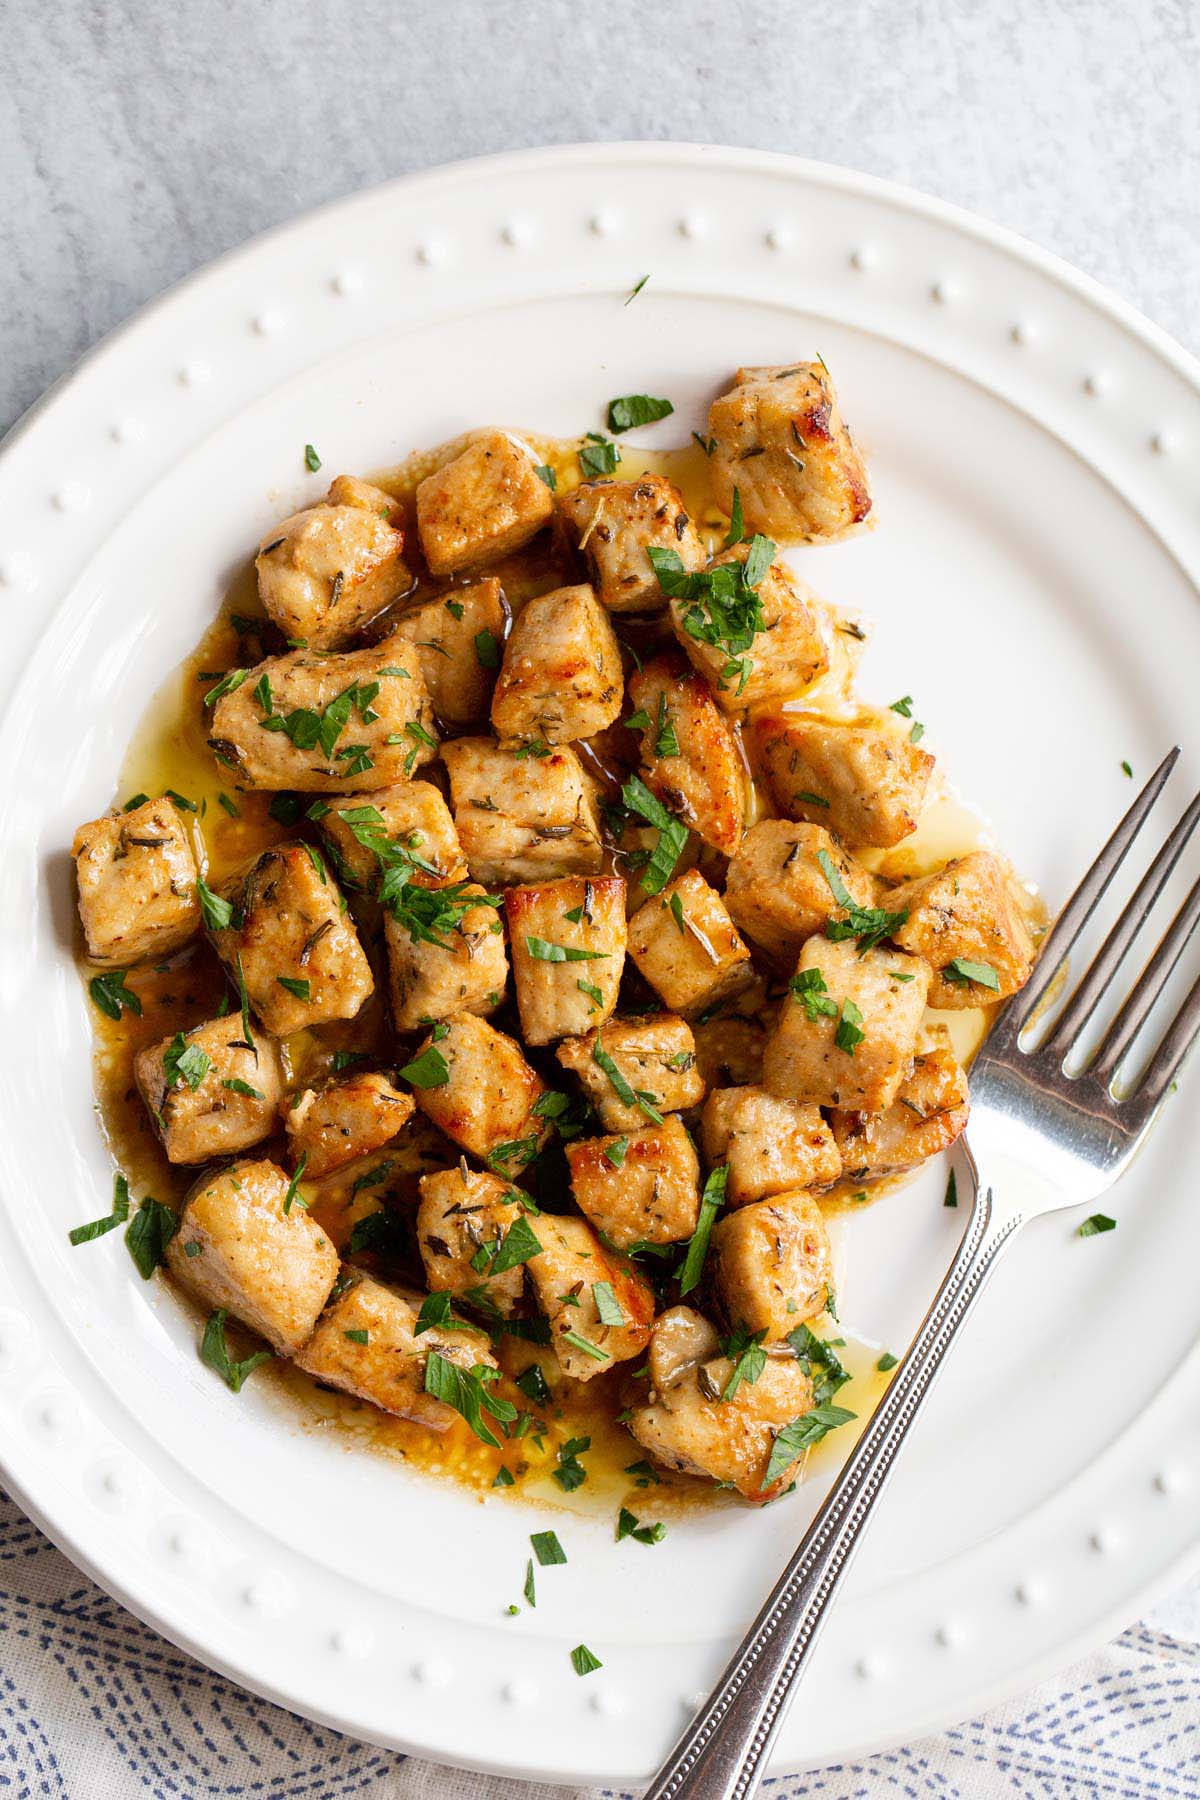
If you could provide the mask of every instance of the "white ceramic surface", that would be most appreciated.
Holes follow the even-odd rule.
[[[72,1251],[66,1229],[102,1209],[111,1176],[91,1111],[88,1007],[69,954],[71,829],[109,804],[130,728],[149,694],[191,647],[256,534],[341,468],[371,469],[483,419],[568,433],[596,426],[610,394],[649,389],[678,406],[644,441],[680,440],[735,365],[824,354],[872,463],[878,529],[795,559],[816,588],[877,622],[860,685],[881,701],[911,691],[934,748],[1054,906],[1129,796],[1121,758],[1143,773],[1174,738],[1185,742],[1180,795],[1200,772],[1192,692],[1199,662],[1200,392],[1195,365],[1149,325],[1053,260],[948,208],[852,175],[756,153],[637,145],[549,151],[460,166],[365,194],[278,232],[194,278],[105,344],[11,437],[0,461],[0,596],[8,648],[2,728],[9,774],[0,803],[0,1112],[0,1470],[29,1512],[99,1581],[177,1642],[266,1695],[353,1733],[455,1762],[581,1780],[645,1775],[750,1615],[812,1507],[812,1490],[757,1514],[724,1510],[677,1525],[659,1548],[613,1543],[611,1524],[471,1499],[311,1432],[263,1386],[232,1396],[196,1361],[193,1330],[163,1290],[140,1283],[116,1236]],[[1034,1226],[999,1274],[898,1475],[788,1724],[778,1766],[826,1763],[963,1718],[1110,1633],[1194,1558],[1200,1461],[1200,1360],[1194,1350],[1195,1209],[1184,1173],[1195,1129],[1181,1101],[1114,1199],[1120,1232],[1081,1242],[1069,1217]],[[959,1225],[935,1174],[851,1223],[842,1317],[897,1350],[934,1287]],[[538,1610],[511,1620],[533,1529],[553,1522],[571,1561],[541,1575]],[[566,1654],[582,1638],[605,1668],[579,1681]],[[322,478],[303,473],[304,443],[320,447]]]

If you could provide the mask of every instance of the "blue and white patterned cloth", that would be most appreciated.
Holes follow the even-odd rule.
[[[88,1580],[0,1492],[0,1800],[120,1800],[138,1795],[160,1800],[599,1800],[592,1796],[434,1767],[325,1730],[245,1692],[158,1637]],[[994,1713],[942,1735],[866,1761],[766,1783],[769,1800],[869,1800],[876,1795],[905,1800],[1079,1800],[1195,1800],[1200,1794],[1200,1644],[1156,1626],[1142,1625],[1055,1680]],[[603,1790],[604,1800],[628,1800],[616,1790]]]

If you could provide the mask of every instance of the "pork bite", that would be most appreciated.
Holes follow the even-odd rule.
[[[133,1063],[136,1086],[156,1126],[169,1161],[188,1165],[242,1151],[272,1134],[284,1086],[278,1047],[273,1039],[252,1029],[248,1038],[241,1017],[236,1015],[215,1019],[140,1050]]]
[[[256,560],[259,596],[267,614],[289,640],[315,649],[340,646],[413,585],[413,577],[402,557],[404,538],[394,519],[394,506],[387,495],[367,484],[342,480],[331,491],[331,499],[297,513],[270,529],[261,540]],[[351,503],[332,503],[334,491]]]
[[[929,984],[928,966],[919,958],[879,947],[862,953],[853,941],[832,942],[816,935],[806,942],[777,1024],[764,1049],[762,1084],[772,1095],[799,1103],[878,1113],[891,1105],[912,1066]]]
[[[734,1373],[734,1362],[723,1354],[718,1334],[708,1320],[688,1306],[678,1306],[662,1314],[655,1323],[649,1350],[650,1387],[644,1402],[633,1407],[628,1429],[651,1456],[667,1467],[736,1487],[746,1499],[760,1504],[781,1492],[797,1475],[803,1454],[772,1460],[777,1434],[813,1408],[812,1382],[794,1357],[768,1357],[756,1382],[740,1381],[724,1399]]]
[[[638,1130],[648,1121],[645,1106],[662,1115],[694,1107],[703,1099],[705,1087],[699,1070],[693,1031],[684,1020],[667,1012],[634,1018],[610,1020],[602,1034],[596,1029],[560,1044],[555,1052],[559,1062],[578,1078],[607,1131],[616,1133]],[[619,1088],[603,1063],[596,1060],[596,1051],[616,1068]],[[635,1096],[631,1101],[621,1098],[626,1089]]]
[[[767,1343],[784,1339],[797,1325],[824,1312],[832,1296],[832,1258],[828,1233],[819,1206],[807,1192],[789,1191],[741,1207],[716,1221],[711,1240],[711,1274],[726,1317],[752,1334],[763,1333]]]
[[[284,1121],[292,1157],[298,1162],[303,1157],[306,1176],[310,1179],[321,1177],[390,1143],[403,1130],[415,1109],[411,1096],[398,1090],[386,1076],[377,1072],[357,1072],[330,1081],[318,1089],[306,1088],[293,1097]]]
[[[829,372],[822,362],[738,369],[733,388],[711,405],[708,431],[716,441],[710,463],[714,494],[725,511],[732,512],[734,489],[739,491],[747,528],[784,543],[837,539],[866,519],[872,505],[865,465],[841,413]]]
[[[393,1018],[397,1030],[408,1031],[464,1013],[486,1018],[502,1004],[508,977],[508,963],[498,901],[477,883],[461,882],[428,891],[406,886],[385,910],[385,940],[388,957]]]
[[[619,1362],[639,1357],[648,1343],[655,1310],[654,1296],[649,1284],[626,1258],[605,1248],[591,1226],[581,1219],[541,1214],[534,1223],[543,1248],[527,1265],[540,1308],[548,1320],[553,1348],[565,1375],[586,1382]]]
[[[710,1165],[727,1162],[726,1200],[729,1207],[739,1207],[791,1189],[828,1186],[840,1176],[842,1163],[833,1134],[817,1106],[777,1098],[756,1085],[715,1089],[704,1105],[701,1124],[703,1150]]]
[[[394,1287],[346,1269],[347,1282],[325,1310],[311,1337],[295,1357],[296,1365],[321,1382],[441,1433],[447,1430],[459,1416],[453,1408],[425,1391],[428,1357],[433,1353],[465,1370],[497,1370],[485,1335],[472,1329],[431,1326],[416,1335],[421,1295]]]
[[[655,658],[629,676],[628,693],[641,727],[642,779],[665,806],[715,849],[732,855],[741,839],[744,821],[746,774],[733,734],[707,683],[679,653]]]
[[[301,649],[261,662],[231,688],[229,675],[208,693],[213,706],[209,744],[217,758],[251,788],[347,793],[382,789],[411,776],[415,768],[437,754],[433,712],[415,648],[395,633],[372,647],[337,654]]]
[[[509,887],[505,899],[514,980],[524,1041],[541,1046],[566,1036],[577,1036],[607,1021],[615,1011],[625,955],[626,935],[625,882],[621,877],[573,877],[541,885]]]
[[[806,939],[823,928],[828,918],[845,918],[845,908],[837,903],[830,880],[819,858],[828,859],[838,883],[858,907],[871,908],[876,902],[873,876],[852,858],[824,827],[779,819],[765,819],[750,828],[730,859],[725,890],[726,905],[739,928],[779,966],[793,966]]]
[[[721,897],[696,870],[691,870],[669,882],[658,897],[647,900],[629,923],[628,949],[637,967],[670,1010],[689,1018],[749,987],[756,980],[749,952],[735,928]]]
[[[950,862],[939,872],[904,883],[886,894],[887,908],[907,912],[907,919],[892,934],[898,944],[924,958],[933,971],[929,995],[930,1006],[952,1009],[990,1004],[1019,990],[1028,978],[1035,953],[1031,936],[1016,904],[1009,877],[998,857],[981,850]]]
[[[816,715],[772,714],[751,721],[748,733],[751,758],[766,780],[775,803],[788,818],[821,824],[851,846],[893,847],[916,828],[935,759],[893,729],[864,722],[847,722]]]
[[[416,498],[418,529],[425,560],[432,575],[443,576],[499,558],[524,546],[547,523],[555,509],[550,489],[537,474],[537,459],[528,445],[514,434],[498,430],[480,432],[462,453],[420,482]]]
[[[800,694],[828,669],[828,651],[813,609],[811,591],[779,561],[771,562],[755,581],[750,544],[742,543],[717,557],[707,573],[718,585],[719,600],[681,597],[671,600],[671,620],[675,635],[690,660],[712,688],[717,702],[726,712],[735,713]]]
[[[699,1162],[688,1134],[678,1119],[670,1116],[660,1125],[642,1127],[624,1134],[571,1141],[565,1145],[574,1196],[582,1212],[604,1237],[623,1250],[640,1243],[665,1244],[690,1238],[696,1227],[699,1209]]]
[[[283,844],[261,854],[245,873],[222,886],[221,897],[233,908],[229,925],[211,932],[213,944],[235,983],[242,985],[253,1010],[267,1030],[277,1037],[326,1021],[355,1017],[375,987],[372,974],[337,885],[319,853],[302,844]]]
[[[509,742],[565,743],[589,736],[613,723],[620,711],[623,694],[623,672],[618,644],[608,616],[587,584],[559,588],[530,600],[517,617],[505,649],[491,704],[491,723],[498,737]]]
[[[310,1336],[338,1275],[338,1255],[328,1236],[293,1195],[289,1176],[276,1164],[265,1159],[237,1161],[194,1186],[184,1202],[177,1229],[164,1250],[167,1267],[183,1288],[211,1308],[223,1309],[266,1340],[280,1356],[293,1357]]]
[[[169,956],[197,934],[201,921],[196,862],[179,813],[169,798],[146,802],[116,817],[103,817],[78,827],[72,846],[78,889],[78,907],[90,961],[108,967],[125,966]]]
[[[418,779],[365,793],[348,793],[332,802],[316,801],[306,815],[316,820],[341,878],[360,890],[375,891],[383,862],[389,859],[391,845],[407,853],[413,883],[430,887],[464,879],[468,870],[450,811],[440,792],[430,782]]]
[[[455,824],[473,878],[492,888],[553,879],[573,874],[594,875],[600,873],[603,852],[594,788],[570,746],[556,748],[547,756],[503,748],[488,738],[460,738],[443,745],[443,758],[449,775]]]
[[[508,614],[499,580],[492,577],[469,586],[460,587],[404,614],[396,628],[419,652],[422,672],[438,719],[458,727],[487,726],[491,697],[506,635]]]
[[[911,1073],[902,1081],[892,1105],[878,1113],[832,1110],[830,1122],[848,1181],[870,1181],[913,1168],[950,1147],[965,1129],[969,1114],[968,1077],[955,1057],[945,1027],[938,1027],[915,1057]]]
[[[612,613],[659,610],[667,603],[647,552],[650,547],[675,551],[686,571],[697,571],[705,564],[705,553],[679,490],[665,478],[647,475],[631,482],[585,481],[559,498],[558,509],[580,551],[585,556],[601,603]]]
[[[534,1157],[547,1134],[546,1122],[534,1110],[547,1086],[524,1058],[519,1043],[475,1016],[463,1013],[436,1027],[403,1073],[413,1082],[417,1104],[452,1141],[505,1176],[515,1174]]]
[[[469,1170],[464,1160],[459,1168],[441,1170],[422,1177],[417,1222],[418,1245],[431,1291],[446,1291],[489,1314],[511,1317],[518,1311],[524,1292],[524,1264],[540,1247],[535,1221],[519,1224],[528,1217],[512,1184],[488,1173]]]

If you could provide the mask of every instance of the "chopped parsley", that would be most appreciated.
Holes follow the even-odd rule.
[[[514,1421],[517,1415],[516,1409],[511,1403],[488,1391],[489,1385],[499,1379],[499,1371],[483,1363],[468,1370],[442,1356],[438,1351],[430,1350],[426,1362],[424,1387],[426,1392],[458,1412],[481,1441],[498,1448],[500,1442],[484,1418],[484,1414],[501,1423]]]
[[[571,1662],[577,1676],[585,1676],[603,1667],[601,1660],[594,1655],[586,1645],[581,1643],[574,1648],[570,1654]]]
[[[477,660],[481,668],[492,670],[499,668],[501,660],[501,648],[499,640],[490,629],[484,628],[475,634],[473,641]]]
[[[624,305],[628,306],[642,291],[651,277],[647,274],[641,277],[634,286],[624,301]]]
[[[237,690],[245,681],[250,671],[245,668],[234,668],[225,672],[215,686],[203,696],[203,705],[207,707],[214,706],[221,698]]]
[[[621,1327],[629,1323],[609,1281],[600,1281],[592,1285],[593,1297],[601,1324],[607,1327]]]
[[[544,1567],[548,1566],[565,1565],[568,1560],[554,1530],[531,1534],[530,1541],[538,1564]]]
[[[862,1012],[854,1002],[848,997],[843,1000],[840,1019],[834,1035],[834,1042],[837,1048],[852,1056],[858,1045],[865,1039],[865,1033],[861,1028],[863,1020]]]
[[[192,1092],[198,1089],[208,1072],[212,1059],[198,1044],[188,1043],[182,1031],[177,1033],[165,1052],[163,1059],[163,1071],[168,1089],[173,1089],[185,1083]]]
[[[581,470],[585,478],[595,478],[613,474],[621,459],[616,445],[598,433],[588,432],[586,441],[580,448],[578,453]]]
[[[674,757],[680,755],[680,747],[674,725],[667,711],[666,692],[662,691],[659,696],[655,742],[655,753],[659,758]]]
[[[534,1362],[516,1378],[516,1385],[528,1398],[539,1404],[548,1404],[552,1398],[550,1389],[546,1381],[544,1372],[540,1364]]]
[[[769,1487],[779,1480],[803,1451],[819,1442],[834,1429],[853,1420],[857,1415],[845,1408],[827,1402],[818,1405],[780,1430],[775,1436],[764,1481],[764,1487]]]
[[[484,907],[499,908],[503,903],[502,897],[473,891],[473,884],[466,880],[435,888],[420,886],[413,879],[413,865],[410,857],[407,863],[398,862],[385,869],[378,895],[381,905],[390,912],[396,923],[406,929],[413,943],[427,942],[449,948],[449,933],[462,930],[465,915],[472,910]]]
[[[557,476],[553,467],[547,464],[536,466],[534,471],[536,475],[552,493],[557,490]]]
[[[221,1086],[225,1089],[242,1096],[260,1101],[265,1100],[265,1095],[243,1079],[234,1077],[222,1079]]]
[[[629,1083],[610,1054],[605,1050],[598,1031],[592,1051],[592,1060],[605,1074],[621,1102],[626,1106],[638,1108],[651,1123],[662,1125],[663,1116],[654,1103],[655,1096],[646,1090],[634,1090]]]
[[[636,427],[652,423],[670,415],[675,411],[673,405],[669,400],[642,394],[635,394],[615,398],[609,402],[607,412],[607,427],[617,434]]]
[[[716,1215],[724,1202],[728,1175],[728,1164],[720,1164],[709,1174],[701,1196],[697,1226],[690,1241],[685,1257],[678,1270],[681,1295],[685,1295],[697,1286],[702,1272]]]
[[[93,977],[88,984],[90,997],[98,1009],[107,1017],[119,1021],[124,1010],[138,1017],[142,1016],[142,1002],[138,995],[126,986],[128,970],[119,970]]]
[[[599,1361],[611,1361],[611,1353],[602,1348],[573,1330],[569,1330],[561,1334],[564,1341],[593,1359]]]
[[[609,959],[609,953],[589,950],[572,946],[564,946],[548,941],[536,936],[528,935],[526,939],[526,945],[529,955],[536,960],[552,963],[565,963]]]
[[[118,1173],[114,1177],[113,1203],[110,1214],[70,1230],[69,1241],[75,1247],[103,1236],[128,1221],[130,1204],[128,1183],[122,1174]]]
[[[573,1492],[583,1485],[587,1478],[587,1472],[579,1458],[581,1454],[592,1448],[590,1436],[569,1439],[557,1449],[557,1466],[552,1472],[554,1479],[564,1492]]]
[[[304,453],[305,465],[309,472],[317,472],[322,466],[321,459],[314,447],[311,443],[306,443]]]
[[[248,1377],[259,1365],[274,1359],[274,1352],[265,1349],[256,1352],[239,1362],[231,1358],[226,1340],[225,1329],[227,1313],[225,1309],[218,1309],[209,1316],[205,1326],[200,1351],[202,1361],[220,1375],[232,1392],[239,1393]]]
[[[836,1017],[838,1012],[837,1001],[829,994],[823,974],[818,968],[798,970],[789,982],[789,990],[793,997],[804,1006],[808,1020],[813,1023],[822,1016]]]
[[[295,998],[303,1002],[309,1002],[311,998],[311,990],[310,981],[306,978],[294,978],[277,975],[276,980],[279,985]]]
[[[298,1204],[302,1209],[307,1210],[307,1204],[299,1193],[299,1187],[307,1162],[307,1152],[301,1155],[289,1182],[282,1208],[284,1214],[289,1215],[293,1205]]]
[[[730,1376],[720,1396],[722,1401],[732,1400],[743,1382],[754,1386],[766,1365],[766,1352],[763,1346],[765,1331],[750,1334],[740,1326],[721,1348],[732,1364]]]
[[[445,1085],[449,1079],[449,1067],[444,1056],[435,1046],[429,1045],[415,1058],[400,1068],[399,1075],[418,1088],[427,1089]]]
[[[643,1525],[630,1510],[623,1506],[619,1510],[615,1541],[619,1542],[628,1537],[644,1545],[652,1546],[662,1541],[668,1531],[665,1523],[659,1522],[652,1525]]]
[[[908,916],[907,910],[889,911],[885,909],[861,907],[852,897],[829,853],[822,849],[817,852],[816,858],[835,902],[846,911],[846,918],[839,920],[831,918],[826,922],[825,934],[830,941],[857,939],[862,955],[876,947],[884,939],[893,935],[904,923]]]
[[[1123,772],[1128,778],[1132,779],[1133,775],[1132,765],[1127,760],[1123,760],[1120,765]]]
[[[622,1167],[627,1153],[629,1140],[627,1136],[622,1135],[614,1138],[604,1146],[602,1154],[611,1167],[618,1170]]]
[[[944,1199],[944,1207],[951,1208],[957,1208],[958,1203],[956,1177],[955,1171],[951,1169],[948,1176]]]
[[[682,606],[680,625],[695,640],[723,651],[727,659],[718,673],[718,686],[724,688],[737,681],[736,694],[743,692],[754,664],[747,653],[766,624],[758,589],[774,555],[775,544],[761,535],[753,537],[744,560],[734,559],[697,572],[687,572],[677,549],[650,546],[646,549],[662,591]]]
[[[231,903],[213,892],[202,878],[197,878],[196,886],[205,926],[212,931],[218,931],[226,929],[232,921],[234,909]]]
[[[941,970],[942,978],[959,985],[974,983],[995,992],[999,991],[1000,983],[997,971],[991,964],[957,957]]]
[[[431,1329],[451,1326],[453,1322],[452,1301],[451,1294],[447,1291],[435,1291],[426,1295],[422,1301],[414,1329],[414,1338]]]
[[[343,1335],[347,1340],[362,1346],[367,1346],[369,1342],[369,1331],[361,1328],[352,1328],[344,1331]]]
[[[877,1372],[887,1373],[898,1365],[899,1359],[893,1353],[885,1352],[878,1359],[875,1365]]]
[[[657,844],[640,876],[642,889],[651,896],[659,893],[669,880],[688,841],[688,828],[670,813],[636,774],[623,785],[622,794],[624,806],[659,832]]]
[[[1109,1232],[1116,1229],[1116,1220],[1106,1215],[1097,1213],[1088,1217],[1078,1228],[1077,1234],[1081,1237],[1088,1237]]]

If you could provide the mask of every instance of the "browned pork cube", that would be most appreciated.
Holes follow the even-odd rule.
[[[243,983],[248,1001],[267,1031],[278,1037],[326,1021],[355,1017],[375,985],[349,913],[343,913],[339,889],[318,853],[301,844],[283,844],[261,854],[244,874],[223,885],[222,897],[234,907],[230,925],[211,933],[213,944],[235,983]]]
[[[646,784],[665,806],[714,848],[726,854],[735,853],[744,825],[746,774],[732,730],[714,700],[708,683],[678,653],[655,658],[630,676],[627,691],[638,716],[646,720],[641,729],[642,774]]]
[[[763,1332],[768,1343],[784,1338],[796,1325],[822,1313],[833,1296],[831,1246],[820,1207],[808,1193],[792,1190],[739,1208],[718,1220],[712,1233],[713,1279],[730,1325],[740,1325],[753,1334]]]
[[[540,1046],[605,1023],[615,1011],[625,955],[626,935],[625,881],[617,876],[591,878],[575,876],[537,886],[509,887],[505,899],[514,979],[524,1041]]]
[[[449,775],[456,828],[473,877],[490,888],[552,879],[571,874],[595,875],[601,871],[603,850],[594,789],[573,749],[565,745],[541,755],[503,748],[487,738],[460,738],[443,745],[443,756]]]
[[[795,1358],[768,1358],[756,1382],[741,1380],[725,1399],[736,1365],[721,1352],[717,1331],[702,1315],[685,1305],[664,1312],[655,1323],[649,1350],[650,1387],[643,1402],[635,1403],[628,1429],[653,1458],[667,1467],[735,1486],[746,1498],[758,1504],[776,1496],[797,1476],[802,1452],[783,1459],[772,1473],[770,1465],[777,1435],[813,1407],[812,1381]]]
[[[821,361],[783,366],[740,368],[733,388],[711,405],[708,430],[717,443],[710,462],[714,493],[723,510],[732,511],[734,488],[739,489],[746,527],[782,543],[836,539],[864,520],[871,509],[866,467],[841,414],[829,372]]]
[[[231,688],[229,676],[209,690],[212,706],[209,745],[217,759],[251,788],[336,793],[375,791],[407,778],[437,752],[432,708],[415,648],[395,633],[372,647],[339,653],[298,649],[258,664]]]
[[[841,1174],[841,1159],[833,1135],[818,1107],[780,1099],[756,1085],[715,1089],[706,1102],[702,1118],[702,1142],[708,1164],[728,1163],[727,1204],[735,1208],[790,1189],[827,1186]]]
[[[779,561],[771,563],[756,587],[763,619],[749,648],[732,655],[726,644],[712,644],[704,640],[706,609],[680,597],[671,601],[672,623],[677,639],[693,664],[713,689],[718,704],[727,712],[739,713],[772,701],[781,702],[809,688],[829,668],[828,652],[817,621],[812,592]],[[717,558],[713,566],[746,564],[749,546],[742,543]]]
[[[474,1015],[462,1014],[435,1028],[407,1067],[418,1105],[446,1136],[504,1176],[515,1176],[531,1160],[547,1135],[546,1121],[533,1110],[547,1089],[514,1040]]]
[[[357,1072],[332,1080],[319,1089],[306,1088],[294,1096],[284,1120],[293,1159],[304,1157],[306,1178],[315,1179],[388,1144],[404,1128],[414,1112],[414,1101],[378,1072]]]
[[[499,739],[555,746],[590,736],[612,724],[620,712],[624,681],[619,647],[611,624],[590,586],[584,584],[560,588],[530,600],[517,617],[506,647],[492,698],[491,723]]]
[[[642,1096],[646,1106],[663,1115],[697,1105],[704,1098],[704,1082],[699,1071],[693,1031],[684,1020],[666,1012],[628,1019],[614,1018],[604,1029],[561,1043],[555,1053],[561,1065],[578,1077],[607,1131],[618,1132],[640,1129],[649,1116],[635,1096]],[[606,1068],[595,1059],[597,1050],[615,1065],[620,1083],[634,1093],[635,1100],[625,1101]]]
[[[80,915],[90,961],[108,966],[125,966],[171,955],[197,933],[202,919],[196,886],[197,866],[180,817],[170,799],[146,802],[118,816],[101,818],[78,827],[73,843]]]
[[[774,714],[752,720],[748,734],[752,760],[765,777],[776,804],[787,817],[823,825],[851,846],[893,847],[917,827],[934,758],[888,726],[835,720],[820,715]]]
[[[308,810],[327,842],[340,877],[359,889],[373,891],[378,883],[382,861],[374,845],[383,839],[409,853],[413,866],[411,878],[417,885],[434,886],[463,879],[468,871],[452,817],[440,791],[429,782],[417,779],[369,792],[348,793],[329,801],[319,800]]]
[[[412,917],[412,906],[421,904],[421,897],[411,896],[385,912],[385,938],[388,954],[393,1017],[397,1030],[408,1031],[466,1012],[487,1018],[502,1002],[507,982],[508,965],[499,904],[477,883],[464,882],[437,891],[439,910],[438,922],[429,928],[421,917]],[[435,931],[435,941],[431,941],[426,929]]]
[[[666,1007],[688,1018],[749,987],[755,978],[749,952],[736,930],[721,896],[693,869],[669,882],[660,895],[645,902],[629,924],[628,950],[643,976],[661,997]]]
[[[937,873],[904,883],[888,892],[885,903],[889,910],[907,910],[908,918],[893,934],[896,942],[926,960],[933,971],[928,1004],[949,1009],[988,1005],[1019,990],[1028,979],[1034,955],[1032,939],[1016,903],[1010,879],[997,856],[980,850],[950,862]]]
[[[549,1322],[553,1347],[565,1375],[586,1382],[619,1362],[642,1356],[648,1342],[655,1311],[653,1290],[631,1262],[605,1247],[590,1225],[581,1219],[542,1214],[534,1222],[543,1250],[527,1264],[540,1308]]]
[[[647,553],[649,547],[674,550],[687,571],[702,569],[706,556],[679,490],[665,478],[647,475],[633,481],[585,481],[559,499],[559,509],[588,564],[602,604],[612,612],[660,610],[667,603]]]
[[[626,1134],[570,1141],[565,1147],[575,1201],[597,1230],[620,1249],[629,1249],[639,1243],[670,1243],[690,1238],[696,1227],[699,1209],[699,1162],[688,1134],[677,1118],[668,1117],[661,1126],[643,1126]]]
[[[223,1309],[266,1340],[280,1356],[294,1356],[309,1337],[338,1275],[338,1256],[332,1242],[301,1203],[287,1201],[292,1190],[288,1175],[271,1160],[244,1160],[228,1166],[197,1183],[186,1198],[177,1229],[164,1251],[167,1265],[181,1286],[211,1308]]]
[[[396,631],[419,648],[422,671],[438,718],[453,726],[486,726],[509,617],[498,578],[490,577],[472,585],[458,588],[404,614]]]
[[[416,491],[417,520],[422,548],[431,574],[442,576],[499,558],[524,546],[554,513],[551,491],[537,473],[537,460],[529,446],[512,433],[494,430],[478,433],[462,453],[423,480]]]
[[[541,1242],[536,1235],[537,1220],[518,1225],[527,1215],[512,1184],[493,1175],[468,1169],[464,1159],[461,1167],[434,1172],[421,1178],[417,1226],[418,1243],[430,1290],[445,1291],[507,1318],[518,1310],[524,1291],[525,1252]],[[518,1235],[505,1245],[513,1226],[518,1226]]]
[[[311,1337],[295,1357],[296,1365],[325,1385],[350,1393],[384,1410],[443,1433],[460,1417],[455,1409],[426,1391],[427,1363],[432,1353],[464,1370],[498,1368],[484,1334],[470,1329],[433,1326],[415,1334],[422,1296],[347,1270],[348,1282],[326,1309]]]
[[[730,861],[725,892],[726,903],[737,926],[780,966],[792,967],[806,939],[822,929],[829,918],[845,918],[845,908],[838,904],[820,857],[829,859],[838,882],[858,906],[868,908],[875,906],[874,880],[868,871],[858,864],[822,826],[767,818],[749,828]]]
[[[394,507],[386,494],[365,484],[343,480],[331,489],[330,499],[289,517],[263,534],[256,560],[259,596],[268,615],[289,640],[315,649],[339,646],[412,586],[413,577],[402,557],[404,538],[393,517]],[[349,499],[351,503],[333,503],[334,492]]]
[[[135,1081],[142,1098],[155,1123],[170,1162],[188,1164],[240,1152],[272,1134],[284,1086],[278,1047],[266,1034],[254,1032],[247,1038],[239,1014],[212,1020],[139,1051],[134,1062]]]
[[[939,1027],[926,1046],[918,1050],[911,1072],[901,1084],[894,1102],[883,1112],[832,1111],[830,1121],[849,1181],[869,1181],[912,1168],[950,1147],[965,1129],[969,1114],[969,1094],[966,1074],[956,1059],[944,1027]]]
[[[911,1067],[928,992],[928,967],[919,958],[880,947],[862,953],[853,941],[833,942],[815,935],[803,946],[791,996],[785,1000],[779,1021],[765,1048],[762,1083],[773,1095],[799,1103],[879,1113],[892,1104]]]

